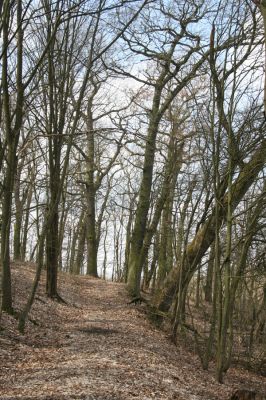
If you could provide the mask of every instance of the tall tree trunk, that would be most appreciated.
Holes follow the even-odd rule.
[[[206,281],[205,288],[204,286],[205,301],[209,302],[210,303],[212,302],[213,292],[212,287],[213,289],[213,278],[214,268],[215,248],[215,242],[213,242],[213,243],[211,246],[207,268]]]
[[[22,15],[22,0],[17,0],[17,13],[16,17],[17,29],[17,43],[16,88],[17,92],[15,110],[11,110],[10,97],[9,93],[10,87],[10,82],[8,68],[8,62],[9,56],[8,51],[10,42],[9,41],[10,3],[8,2],[5,3],[5,9],[3,13],[2,26],[3,37],[2,73],[3,106],[5,125],[5,129],[7,146],[6,153],[6,171],[3,186],[1,244],[1,253],[0,268],[2,268],[2,282],[0,282],[2,290],[2,309],[10,313],[13,311],[12,304],[11,278],[10,265],[10,230],[11,218],[12,196],[16,171],[17,163],[16,151],[18,144],[23,118],[24,88],[22,80],[23,42]],[[12,119],[13,111],[15,117],[13,128],[12,125]]]
[[[15,199],[16,211],[15,215],[14,236],[14,240],[13,244],[14,250],[14,259],[16,260],[20,260],[21,258],[21,230],[22,226],[23,210],[23,205],[20,199],[19,198],[19,191],[16,187],[15,190]],[[19,186],[19,181],[18,184]],[[17,187],[17,182],[16,185]]]
[[[164,189],[167,194],[161,220],[161,224],[160,241],[158,257],[158,267],[157,286],[160,288],[166,276],[173,266],[173,220],[172,215],[177,178],[182,165],[183,149],[184,143],[178,146],[176,142],[177,132],[177,128],[174,123],[171,139],[169,145],[168,158],[170,161],[171,169],[165,173],[167,174],[171,173],[171,179],[168,185]]]
[[[59,223],[58,206],[54,192],[52,188],[53,194],[53,201],[51,198],[49,206],[48,213],[52,215],[51,221],[47,229],[46,240],[46,290],[48,297],[54,298],[57,297],[57,286],[58,264],[58,252],[59,248],[58,235],[58,221]],[[54,183],[51,184],[54,186]]]
[[[153,280],[155,285],[156,275],[156,267],[158,262],[159,254],[158,255],[160,246],[159,243],[159,235],[158,233],[155,237],[155,238],[153,246],[153,254],[151,263],[150,268],[147,273],[143,283],[143,289],[145,290],[149,289],[150,285]]]
[[[178,174],[182,164],[183,146],[185,144],[177,145],[176,140],[176,127],[174,124],[171,134],[164,175],[161,191],[156,204],[152,221],[148,229],[146,229],[148,210],[149,210],[150,194],[152,178],[152,170],[153,166],[149,169],[150,173],[150,176],[143,179],[142,184],[146,186],[140,190],[143,190],[142,197],[140,196],[136,215],[135,226],[133,232],[131,242],[130,261],[133,254],[140,245],[138,254],[135,254],[134,258],[136,262],[134,265],[129,263],[129,271],[128,282],[129,288],[133,294],[139,295],[140,286],[139,288],[141,273],[142,269],[148,254],[152,239],[157,229],[165,203],[171,190],[171,185],[175,184]],[[150,163],[154,161],[155,152],[154,148],[150,148],[149,152],[153,151],[153,154],[147,157]],[[144,235],[139,238],[138,247],[135,242],[137,233],[138,234]],[[133,286],[138,282],[137,291],[132,290]],[[143,200],[144,208],[140,208],[141,199]],[[155,147],[156,132],[155,131],[153,147]],[[142,218],[137,225],[138,218]],[[144,212],[147,212],[145,219],[144,216]],[[144,168],[143,176],[144,178],[145,166]],[[148,143],[146,147],[147,150]]]
[[[61,213],[59,225],[59,247],[58,245],[59,251],[58,249],[59,255],[59,268],[61,271],[64,270],[64,267],[66,268],[67,267],[67,263],[65,263],[65,267],[63,264],[63,255],[64,250],[63,245],[65,234],[66,223],[70,206],[66,206],[66,197],[67,196],[63,195],[63,200],[61,204]]]
[[[103,248],[104,246],[103,252],[104,250],[104,256],[102,268],[102,276],[105,281],[106,279],[107,262],[107,250],[106,245],[108,230],[108,224],[106,220],[106,224],[104,238]]]
[[[128,220],[126,230],[126,241],[125,250],[124,271],[123,273],[124,277],[124,281],[127,282],[128,274],[128,268],[130,251],[131,239],[131,234],[133,219],[134,215],[133,208],[135,200],[135,195],[134,198],[130,203]]]
[[[15,180],[15,191],[14,189],[15,195],[15,204],[16,210],[15,214],[14,237],[14,245],[13,243],[14,251],[14,260],[22,260],[22,231],[23,209],[27,201],[28,193],[29,189],[23,190],[21,194],[20,189],[20,184],[21,174],[24,162],[23,158],[22,161],[18,166],[16,175]]]
[[[24,216],[23,230],[23,234],[21,250],[21,260],[25,262],[27,249],[28,227],[29,225],[30,207],[32,199],[33,191],[33,184],[31,183],[30,187],[27,194],[26,206],[26,210]]]
[[[127,283],[130,293],[134,296],[140,296],[140,284],[142,268],[142,262],[141,255],[146,229],[148,212],[150,205],[150,199],[152,180],[156,143],[156,139],[159,121],[157,115],[159,107],[161,92],[161,88],[156,88],[153,101],[153,110],[148,131],[145,151],[143,173],[139,194],[138,206],[137,206],[135,222],[132,234],[129,261]]]
[[[7,159],[6,174],[3,185],[2,206],[2,217],[1,240],[1,255],[2,277],[2,310],[12,314],[13,309],[12,304],[11,274],[10,267],[10,233],[11,217],[12,195],[16,165],[16,158],[14,146],[10,145],[7,150]]]
[[[85,245],[87,232],[86,231],[86,220],[87,219],[82,216],[84,216],[83,211],[81,217],[82,218],[83,217],[83,220],[81,218],[80,221],[78,231],[78,245],[76,254],[75,261],[73,269],[73,273],[77,275],[81,274],[82,266],[84,258]]]
[[[179,172],[182,166],[183,150],[184,142],[179,145],[176,144],[177,128],[174,123],[169,146],[168,157],[169,163],[169,170],[165,172],[171,176],[171,180],[164,188],[166,195],[165,203],[162,215],[159,250],[158,255],[158,264],[157,287],[160,288],[167,274],[169,273],[173,266],[173,220],[172,215],[176,185]]]
[[[223,375],[227,361],[227,352],[228,328],[230,321],[231,312],[230,307],[231,302],[230,300],[231,294],[230,290],[231,280],[231,259],[232,237],[232,224],[233,220],[232,201],[232,163],[230,158],[229,162],[228,181],[228,186],[226,224],[226,246],[223,266],[224,274],[224,289],[222,294],[222,282],[220,282],[220,295],[221,299],[219,303],[220,309],[217,311],[219,312],[217,342],[216,371],[216,375],[218,382],[223,383]],[[230,137],[229,140],[229,153],[232,154],[231,152]]]
[[[94,171],[94,132],[93,128],[92,105],[92,98],[88,100],[87,115],[87,169],[86,192],[87,216],[87,274],[98,278],[97,263],[97,242],[96,233],[95,210],[95,194]]]

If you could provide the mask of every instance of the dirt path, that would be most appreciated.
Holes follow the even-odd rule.
[[[28,399],[51,400],[83,399],[92,400],[169,399],[192,400],[226,399],[234,387],[252,387],[266,392],[266,380],[244,371],[232,369],[226,379],[226,385],[218,385],[215,381],[213,371],[203,372],[196,356],[184,349],[175,347],[169,340],[164,333],[156,329],[146,318],[143,306],[127,305],[128,299],[124,285],[109,283],[99,280],[81,277],[77,278],[62,275],[60,279],[60,292],[67,302],[75,306],[67,306],[47,300],[44,295],[43,281],[30,317],[39,323],[39,327],[30,323],[24,336],[18,335],[14,322],[10,317],[4,316],[5,329],[0,336],[0,400]],[[33,267],[23,266],[23,271],[16,266],[13,275],[17,285],[16,296],[16,305],[20,308],[24,292],[30,288],[29,276],[33,276]]]

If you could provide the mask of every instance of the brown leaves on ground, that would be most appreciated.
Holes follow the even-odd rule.
[[[18,334],[16,320],[4,314],[2,321],[3,330],[0,334],[0,400],[22,399],[55,400],[80,399],[95,400],[128,400],[132,399],[147,400],[153,399],[160,400],[166,399],[191,400],[227,399],[234,389],[243,387],[266,393],[266,382],[264,378],[240,369],[231,369],[227,374],[224,385],[217,384],[214,377],[214,370],[203,371],[196,355],[185,348],[174,346],[162,331],[156,329],[149,321],[144,313],[145,305],[137,306],[127,304],[128,298],[124,284],[112,283],[86,277],[75,277],[60,273],[59,282],[60,294],[69,305],[61,304],[46,298],[44,292],[44,276],[42,279],[24,336]],[[13,266],[15,309],[21,309],[31,288],[31,281],[34,275],[34,266],[25,264]]]

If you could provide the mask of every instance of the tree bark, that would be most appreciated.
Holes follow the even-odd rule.
[[[94,171],[94,135],[92,113],[92,104],[90,100],[87,110],[87,169],[86,192],[87,218],[87,274],[98,278],[97,263],[97,246],[95,214],[95,194]]]
[[[183,274],[183,286],[190,281],[200,261],[210,246],[213,242],[215,235],[215,228],[216,224],[215,219],[215,211],[213,211],[211,215],[198,231],[191,243],[188,244],[185,250],[186,255]],[[232,185],[232,211],[235,209],[241,200],[256,178],[258,174],[264,167],[266,159],[266,140],[264,139],[259,147],[254,153],[250,160],[242,168],[237,178]],[[180,270],[178,265],[171,270],[164,283],[164,286],[156,301],[156,305],[161,312],[167,312],[169,309],[175,293],[179,279]],[[226,216],[227,204],[228,199],[227,194],[221,195],[220,202],[221,206],[219,209],[218,221],[220,227],[221,226]]]
[[[145,151],[143,173],[141,185],[139,193],[139,198],[134,227],[132,234],[129,261],[129,265],[127,283],[129,290],[132,296],[140,296],[140,283],[142,268],[142,262],[141,255],[146,229],[147,219],[150,203],[150,199],[153,171],[154,159],[155,155],[156,139],[159,122],[157,114],[158,114],[162,87],[155,88],[153,103],[153,110],[148,131]]]
[[[17,27],[17,49],[16,82],[17,97],[16,98],[15,110],[11,110],[9,90],[10,81],[9,83],[8,60],[10,9],[10,5],[7,1],[6,5],[7,9],[4,10],[2,22],[3,42],[2,73],[3,106],[5,125],[6,141],[7,145],[6,150],[6,171],[3,186],[1,244],[1,257],[0,268],[2,268],[2,282],[0,282],[2,289],[2,310],[13,313],[11,283],[10,258],[10,231],[11,217],[12,197],[17,164],[16,151],[18,144],[23,117],[24,89],[22,80],[23,42],[22,15],[22,2],[19,0],[17,2],[17,13],[16,17]],[[15,116],[13,128],[11,122],[13,111]]]

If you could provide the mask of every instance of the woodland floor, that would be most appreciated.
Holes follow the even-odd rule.
[[[79,399],[96,400],[165,399],[196,400],[227,399],[233,390],[239,387],[253,389],[266,394],[266,378],[238,368],[231,368],[227,374],[224,385],[217,384],[214,377],[214,370],[203,371],[197,356],[189,348],[180,345],[176,347],[169,339],[165,333],[155,328],[145,315],[145,305],[127,305],[129,300],[124,284],[111,283],[85,277],[75,277],[60,273],[59,280],[59,290],[62,297],[67,301],[68,305],[60,304],[47,299],[44,294],[44,276],[42,280],[29,318],[39,325],[29,322],[24,335],[20,335],[17,330],[17,322],[12,318],[4,314],[1,323],[4,328],[0,334],[0,400],[17,399],[56,400]],[[34,276],[34,266],[27,264],[13,266],[13,270],[15,309],[20,310],[31,287],[31,281]]]

